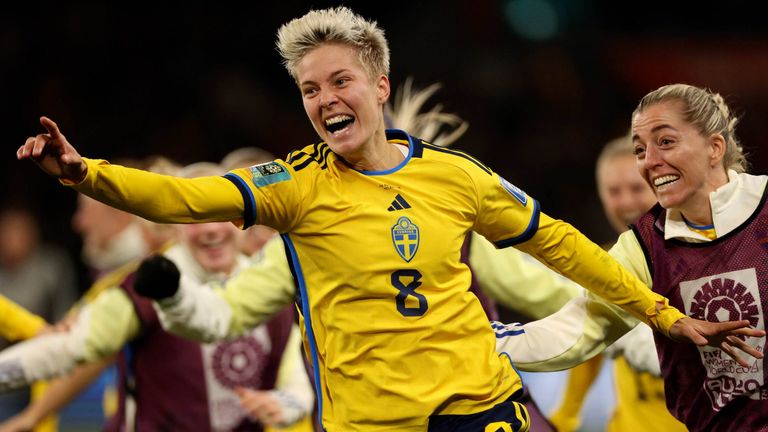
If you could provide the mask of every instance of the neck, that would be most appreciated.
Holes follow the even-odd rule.
[[[717,175],[713,176],[704,189],[701,194],[694,198],[692,203],[684,208],[680,208],[680,212],[686,220],[690,223],[701,226],[707,226],[712,224],[713,220],[710,199],[710,193],[714,192],[729,181],[727,173],[724,170],[720,171],[718,170]]]
[[[391,169],[395,167],[403,161],[404,155],[396,147],[387,141],[383,128],[373,135],[371,142],[366,145],[355,155],[343,155],[344,158],[354,169],[362,171],[383,171]]]

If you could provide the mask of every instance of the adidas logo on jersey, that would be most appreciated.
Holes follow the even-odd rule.
[[[388,209],[388,211],[394,211],[406,209],[411,208],[410,204],[399,194],[397,194],[395,198],[392,202],[391,205]]]

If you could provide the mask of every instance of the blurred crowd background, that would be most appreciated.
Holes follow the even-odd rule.
[[[469,131],[454,146],[469,152],[540,201],[545,212],[569,221],[599,243],[613,238],[594,191],[594,158],[603,144],[628,128],[630,114],[641,95],[665,83],[684,82],[717,89],[742,116],[739,133],[752,158],[754,172],[768,167],[768,154],[759,148],[768,138],[764,120],[768,111],[768,28],[756,2],[735,0],[724,4],[652,1],[637,3],[577,0],[397,0],[386,2],[343,2],[364,15],[378,20],[387,32],[392,52],[393,89],[413,75],[417,88],[439,81],[443,86],[434,99],[469,122]],[[29,136],[40,132],[39,115],[51,116],[83,155],[109,159],[163,154],[183,163],[217,159],[237,147],[257,145],[279,156],[315,141],[315,134],[306,118],[295,85],[283,68],[274,46],[275,31],[282,23],[313,8],[329,7],[339,2],[282,0],[268,3],[159,2],[150,6],[134,3],[52,2],[16,4],[0,13],[0,134],[5,154],[2,158],[3,203],[30,206],[42,219],[45,237],[76,252],[79,240],[68,226],[77,194],[62,188],[28,163],[16,162],[13,151]]]
[[[419,89],[436,82],[443,84],[433,102],[469,121],[469,130],[453,147],[469,152],[540,201],[544,212],[566,220],[600,244],[616,237],[604,217],[595,189],[594,161],[603,144],[627,131],[631,112],[642,95],[666,83],[683,82],[717,90],[741,116],[740,137],[751,157],[753,172],[766,173],[768,153],[760,148],[768,137],[768,28],[758,2],[736,0],[726,3],[650,1],[632,3],[591,0],[443,0],[312,2],[285,0],[277,2],[158,2],[151,5],[127,2],[41,2],[5,5],[0,15],[0,117],[2,208],[28,208],[38,217],[42,242],[60,247],[75,261],[81,293],[90,281],[79,258],[83,243],[70,224],[78,195],[58,185],[29,162],[16,162],[15,151],[28,136],[43,132],[37,120],[42,114],[53,118],[84,156],[111,159],[164,155],[184,164],[204,160],[217,161],[232,149],[257,145],[283,158],[290,150],[315,142],[316,137],[304,113],[298,91],[281,64],[273,43],[278,26],[308,10],[344,4],[383,25],[392,49],[391,80],[394,91],[411,76]]]

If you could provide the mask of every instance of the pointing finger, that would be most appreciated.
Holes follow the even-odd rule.
[[[45,127],[52,139],[58,139],[63,137],[56,123],[48,117],[42,116],[40,120],[41,125]]]

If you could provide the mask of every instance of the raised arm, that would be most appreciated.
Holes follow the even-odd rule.
[[[60,131],[56,123],[47,117],[40,117],[40,123],[48,132],[27,138],[24,144],[17,151],[18,160],[31,159],[46,173],[64,182],[77,183],[85,177],[87,167],[81,156]]]
[[[277,236],[267,243],[253,263],[229,279],[223,289],[203,286],[179,274],[173,262],[163,256],[154,256],[144,261],[137,272],[133,288],[141,295],[154,299],[161,323],[166,330],[190,339],[205,342],[210,342],[238,336],[259,325],[291,303],[295,294],[295,286],[286,257],[282,240]]]

